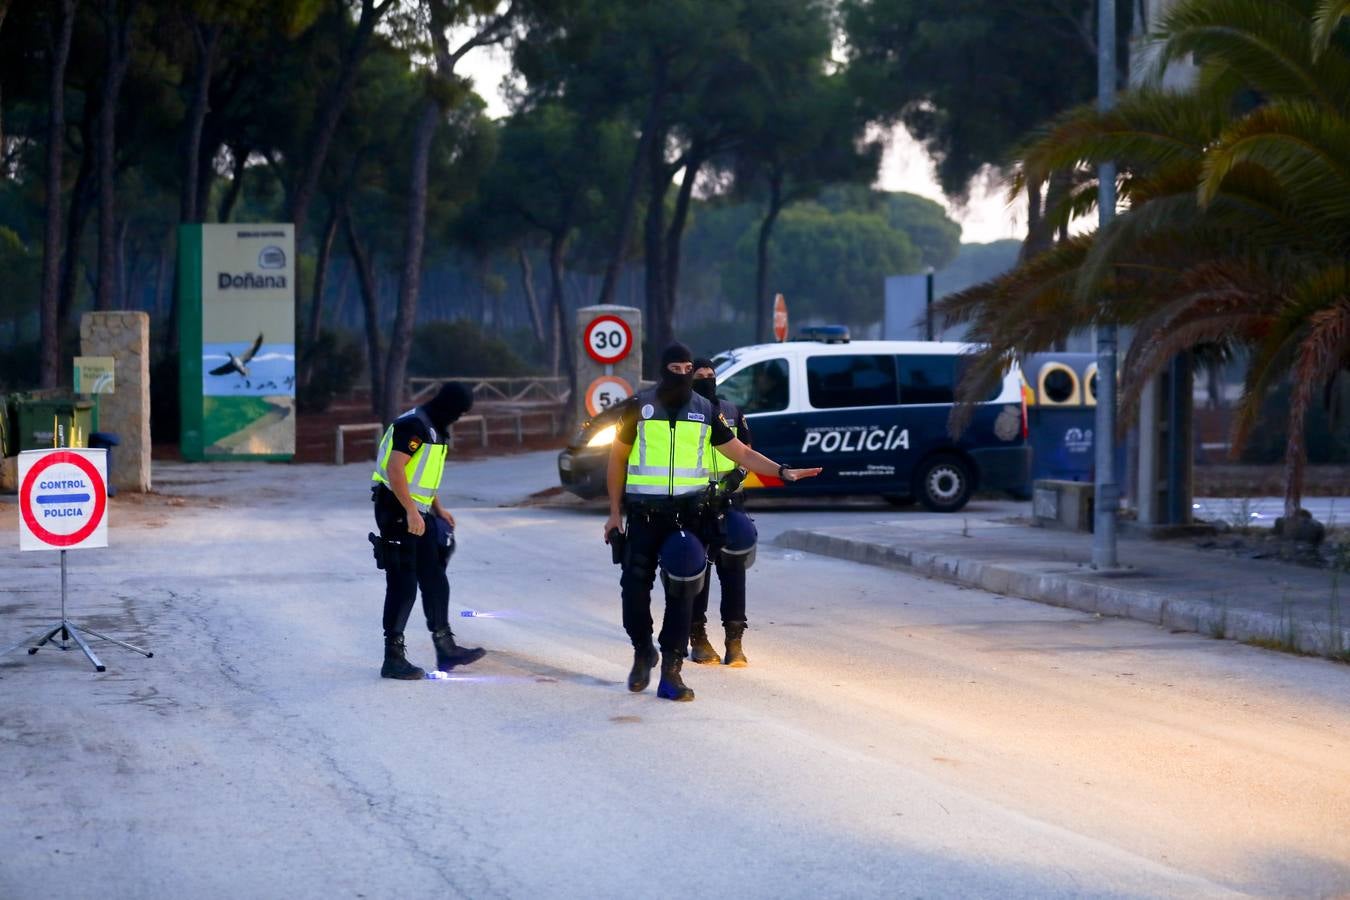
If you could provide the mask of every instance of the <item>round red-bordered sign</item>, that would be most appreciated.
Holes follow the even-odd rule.
[[[619,362],[628,356],[633,346],[633,337],[629,325],[620,317],[613,315],[604,315],[594,318],[585,328],[583,338],[588,355],[596,362],[603,365],[609,365]]]
[[[632,396],[633,392],[631,384],[625,379],[611,375],[604,375],[593,380],[586,390],[585,399],[588,414],[593,417]]]
[[[32,465],[19,491],[20,511],[26,524],[35,536],[43,542],[58,547],[67,547],[79,543],[89,537],[97,528],[102,520],[106,507],[106,488],[95,466],[82,456],[74,453],[55,452],[45,456]],[[32,488],[39,474],[51,466],[63,463],[73,465],[84,473],[90,480],[94,496],[94,507],[88,522],[75,532],[64,535],[49,531],[41,526],[32,510]]]

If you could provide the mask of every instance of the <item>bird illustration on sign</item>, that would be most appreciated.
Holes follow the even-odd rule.
[[[249,350],[241,356],[236,356],[233,352],[227,351],[228,357],[227,362],[211,370],[209,374],[215,376],[221,376],[235,373],[247,378],[249,374],[247,365],[258,352],[262,345],[264,337],[261,332]]]

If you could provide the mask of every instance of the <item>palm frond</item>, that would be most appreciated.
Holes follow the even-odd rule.
[[[1327,50],[1343,19],[1350,14],[1350,0],[1319,0],[1313,19],[1313,31],[1312,50],[1314,59],[1320,59]]]

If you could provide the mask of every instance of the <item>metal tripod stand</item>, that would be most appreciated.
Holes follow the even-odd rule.
[[[28,651],[29,655],[36,654],[41,647],[55,640],[58,647],[63,650],[69,650],[68,641],[73,640],[87,657],[97,672],[105,672],[106,668],[81,635],[81,633],[107,641],[149,658],[153,656],[153,652],[105,635],[70,621],[66,616],[67,570],[66,563],[67,551],[63,549],[61,553],[61,618],[55,625],[1,651],[0,657],[31,643]]]

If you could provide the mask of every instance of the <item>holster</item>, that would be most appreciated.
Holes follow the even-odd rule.
[[[368,533],[368,540],[372,544],[374,557],[377,569],[384,570],[399,571],[406,568],[411,568],[414,564],[412,556],[413,548],[411,543],[405,545],[398,541],[391,541],[373,533]]]
[[[613,528],[608,534],[608,541],[611,548],[612,563],[616,565],[621,565],[624,561],[624,555],[626,547],[626,534],[617,528]]]

